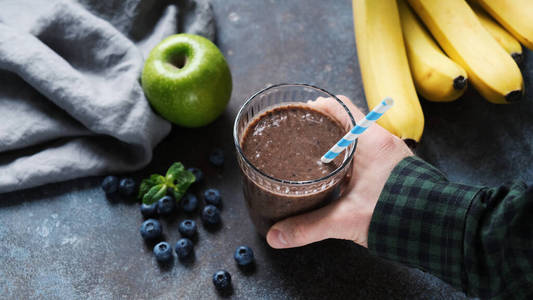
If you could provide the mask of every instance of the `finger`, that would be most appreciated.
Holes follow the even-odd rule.
[[[363,112],[355,105],[353,103],[347,96],[341,95],[337,95],[337,99],[338,97],[348,108],[356,120],[357,121],[358,121],[365,117],[364,116]]]
[[[367,144],[369,141],[372,145],[376,139],[382,140],[383,138],[391,135],[387,130],[375,123],[366,130],[367,132],[361,135],[360,143]],[[336,95],[350,110],[354,116],[357,122],[358,121],[362,120],[365,116],[351,101],[349,98],[343,95]]]
[[[370,126],[359,138],[356,150],[359,156],[362,152],[366,152],[370,149],[375,152],[381,149],[388,149],[401,142],[398,138],[376,123]],[[339,105],[332,105],[333,98],[318,97],[315,101],[309,101],[308,104],[313,107],[326,113],[343,123],[346,122],[350,122],[343,107]],[[351,112],[355,119],[359,121],[364,118],[364,114],[353,104],[349,98],[343,95],[337,95],[337,98],[342,101]],[[412,151],[404,150],[408,147],[404,147],[403,155],[412,155]],[[351,127],[350,123],[347,127]]]
[[[338,222],[341,216],[336,202],[317,210],[312,211],[298,216],[290,217],[275,224],[271,227],[267,235],[267,241],[272,248],[289,248],[302,246],[328,238],[344,238],[346,232],[342,233],[342,228],[338,226]]]
[[[313,101],[309,101],[308,104],[312,107],[325,113],[329,115],[342,123],[347,122],[351,122],[347,116],[345,108],[341,105],[340,105],[332,98],[320,97]],[[340,95],[338,97],[349,110],[352,114],[356,120],[363,119],[364,115],[346,96]]]
[[[391,136],[391,133],[376,123],[374,123],[367,129],[365,133],[362,134],[359,140],[361,144],[361,140],[367,140],[369,136],[375,139],[382,139],[387,136]],[[349,108],[357,122],[361,121],[365,116],[351,101],[350,99],[343,95],[336,96]]]

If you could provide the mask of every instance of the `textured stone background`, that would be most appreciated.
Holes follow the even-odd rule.
[[[110,205],[99,188],[100,178],[81,179],[9,194],[0,194],[0,298],[126,299],[173,298],[209,299],[219,297],[211,284],[211,275],[217,268],[225,268],[233,274],[234,289],[232,295],[224,295],[236,299],[398,298],[403,299],[462,299],[464,295],[428,274],[369,256],[365,250],[349,242],[329,240],[298,249],[274,252],[255,233],[246,215],[232,141],[231,129],[234,116],[246,97],[270,83],[289,82],[304,82],[317,85],[334,93],[347,95],[358,105],[365,107],[354,41],[350,1],[323,1],[319,0],[279,1],[216,0],[213,5],[217,16],[218,43],[226,56],[233,72],[234,90],[230,106],[224,115],[209,127],[196,130],[173,129],[172,134],[156,149],[153,163],[136,175],[138,179],[154,171],[163,172],[173,160],[203,168],[208,177],[203,187],[215,187],[221,189],[224,199],[223,226],[218,232],[207,232],[201,226],[196,251],[196,261],[188,266],[177,263],[169,268],[160,268],[137,232],[142,220],[137,204],[123,202]],[[446,104],[423,103],[426,120],[425,135],[417,150],[419,155],[448,173],[451,179],[473,184],[496,184],[519,178],[533,185],[532,151],[533,135],[533,100],[530,92],[524,102],[510,106],[496,106],[484,101],[473,91],[455,103]],[[232,252],[240,243],[253,246],[257,259],[257,270],[251,274],[241,273],[234,265]],[[209,166],[206,156],[216,146],[224,148],[227,158],[225,167],[221,172]],[[178,238],[177,225],[185,216],[178,214],[174,222],[163,222],[168,241],[174,244]],[[533,73],[532,53],[528,52],[528,61],[524,72],[529,89],[533,87]]]

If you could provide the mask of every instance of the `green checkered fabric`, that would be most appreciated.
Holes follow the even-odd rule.
[[[419,158],[413,156],[405,159],[398,164],[392,172],[381,194],[375,209],[370,226],[368,245],[370,252],[381,257],[415,267],[431,273],[470,295],[485,298],[533,298],[533,188],[528,189],[524,183],[507,184],[497,188],[478,187],[449,182],[443,173]]]

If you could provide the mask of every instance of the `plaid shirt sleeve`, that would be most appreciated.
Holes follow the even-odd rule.
[[[496,188],[478,187],[449,182],[441,172],[419,158],[413,156],[405,159],[398,164],[392,172],[380,196],[370,224],[368,246],[370,252],[381,257],[421,269],[438,277],[470,295],[485,298],[526,298],[533,299],[533,187],[528,189],[524,183],[517,182]]]

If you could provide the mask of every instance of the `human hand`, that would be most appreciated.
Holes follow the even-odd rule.
[[[328,238],[346,239],[351,240],[362,246],[367,247],[368,233],[373,212],[381,192],[392,170],[402,159],[413,154],[404,142],[375,123],[370,127],[358,138],[358,142],[353,160],[353,171],[350,182],[341,198],[322,208],[303,214],[287,218],[273,225],[267,234],[267,241],[272,248],[288,248],[301,246]],[[310,103],[314,108],[323,110],[342,122],[346,118],[346,113],[338,106],[332,106],[327,103],[332,99],[320,98]],[[364,114],[345,96],[337,96],[350,110],[354,118],[358,121],[364,118]]]

